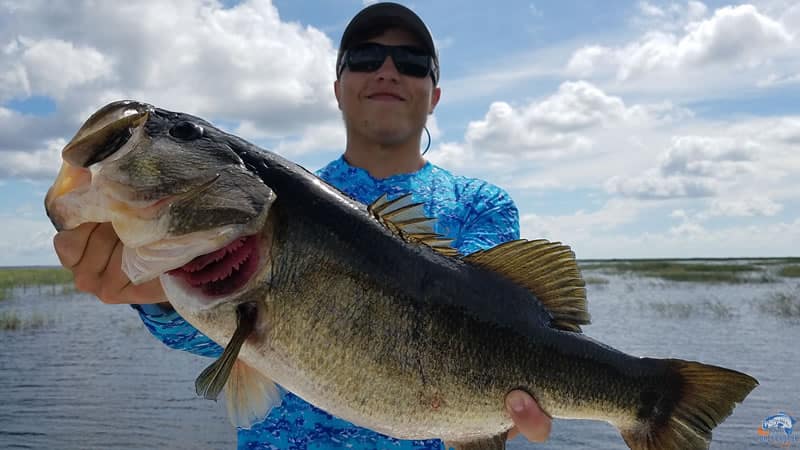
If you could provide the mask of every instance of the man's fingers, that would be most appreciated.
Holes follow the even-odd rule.
[[[102,274],[108,265],[114,249],[119,240],[111,224],[109,223],[102,223],[90,234],[83,257],[80,262],[75,267],[82,272],[96,274]]]
[[[92,233],[100,224],[96,223],[85,223],[71,230],[65,230],[57,233],[54,237],[54,247],[57,255],[62,265],[66,268],[71,268],[77,265],[81,260],[85,252],[87,243],[89,238]]]
[[[121,270],[122,254],[124,247],[122,243],[117,238],[110,256],[102,272],[97,275],[98,279],[102,280],[99,291],[95,294],[105,303],[110,303],[114,304],[123,303],[127,303],[121,293],[130,283],[130,281],[126,274]]]
[[[154,303],[161,303],[167,301],[164,291],[159,279],[156,279],[137,285],[129,283],[123,288],[120,294],[121,298],[126,299],[125,303],[147,304]]]
[[[165,295],[158,279],[153,280],[139,285],[134,285],[122,269],[122,257],[124,246],[120,240],[115,236],[114,247],[102,272],[96,276],[100,280],[99,291],[95,293],[104,303],[119,304],[131,304],[158,303],[166,301]],[[104,243],[105,238],[99,237]]]
[[[509,431],[508,439],[511,439],[518,434],[523,434],[530,442],[542,442],[546,441],[550,434],[552,423],[552,419],[540,409],[538,405],[532,397],[526,392],[520,390],[516,390],[509,393],[506,397],[506,408],[516,426]]]

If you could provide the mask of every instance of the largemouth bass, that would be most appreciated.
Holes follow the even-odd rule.
[[[71,228],[88,221],[112,223],[124,245],[123,268],[134,283],[160,277],[170,303],[191,324],[226,348],[222,356],[197,378],[198,393],[214,399],[224,388],[233,422],[244,427],[263,417],[280,400],[274,382],[330,413],[364,427],[401,439],[439,438],[454,449],[502,449],[512,422],[505,410],[504,396],[513,389],[525,389],[551,417],[602,420],[615,425],[631,449],[705,449],[710,445],[712,431],[759,383],[744,373],[691,361],[633,357],[583,335],[581,326],[589,323],[584,285],[571,249],[557,242],[518,240],[469,255],[460,255],[434,230],[433,223],[408,196],[390,199],[384,195],[369,206],[356,202],[294,163],[218,129],[202,119],[130,100],[110,104],[92,115],[63,150],[63,166],[45,201],[47,213],[58,230]]]

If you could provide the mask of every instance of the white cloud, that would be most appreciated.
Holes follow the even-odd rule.
[[[761,196],[754,196],[744,199],[725,200],[717,199],[713,200],[708,211],[708,216],[741,217],[766,216],[773,216],[782,211],[783,207],[769,198]]]
[[[46,146],[46,140],[70,137],[91,112],[113,99],[131,98],[148,102],[164,108],[191,113],[213,121],[220,119],[234,123],[246,120],[255,128],[280,139],[291,140],[315,124],[338,121],[339,114],[332,91],[335,51],[329,38],[315,28],[281,20],[277,10],[268,0],[247,0],[230,8],[223,8],[218,2],[183,0],[166,3],[154,0],[128,3],[80,1],[64,3],[33,0],[22,5],[6,5],[1,9],[0,52],[0,100],[38,95],[52,96],[58,100],[57,111],[48,119],[13,116],[23,127],[0,124],[0,151],[35,152]]]
[[[630,115],[643,115],[643,110],[630,111],[619,98],[608,95],[589,83],[580,81],[563,83],[555,94],[538,102],[533,102],[516,108],[505,102],[493,102],[482,120],[470,122],[467,128],[465,139],[468,146],[481,149],[482,156],[489,153],[496,157],[511,156],[515,158],[541,158],[550,159],[587,150],[591,145],[591,141],[578,133],[583,130],[618,122]]]
[[[758,166],[759,155],[763,152],[762,144],[750,139],[737,139],[725,137],[690,136],[677,136],[672,139],[671,145],[658,157],[658,167],[649,169],[645,173],[628,177],[616,176],[609,178],[605,185],[608,193],[647,199],[682,197],[707,197],[717,195],[723,187],[740,184],[745,180],[747,175],[754,175]]]
[[[535,214],[523,214],[520,218],[521,236],[528,239],[543,238],[551,240],[576,240],[587,239],[593,235],[607,232],[623,225],[631,223],[637,219],[642,211],[649,207],[647,204],[633,200],[621,199],[612,199],[601,206],[598,210],[590,212],[579,210],[574,213],[566,215],[546,216]]]
[[[0,152],[0,178],[13,177],[31,179],[52,179],[58,171],[61,164],[60,152],[66,144],[65,139],[56,139],[45,142],[45,148],[31,151],[6,151]]]
[[[706,15],[708,11],[707,7],[701,2],[692,0],[684,3],[671,2],[667,4],[657,5],[647,1],[641,1],[637,4],[640,15],[633,18],[633,22],[642,28],[649,29],[655,29],[663,31],[678,30],[684,27],[689,23],[703,19]]]
[[[695,223],[687,222],[676,225],[660,232],[649,231],[641,232],[617,232],[600,231],[577,233],[571,228],[565,227],[558,228],[558,223],[554,217],[544,217],[539,220],[553,223],[553,232],[544,237],[569,245],[580,259],[603,258],[677,258],[708,257],[731,258],[735,257],[796,256],[798,247],[793,242],[800,242],[800,218],[793,221],[778,221],[765,225],[725,226],[721,228],[711,228]],[[526,228],[523,224],[523,235],[529,238],[540,237],[536,232],[536,228]]]
[[[639,9],[645,16],[658,17],[662,17],[666,14],[662,9],[655,5],[647,1],[641,1],[637,4]]]
[[[671,147],[662,155],[659,168],[661,173],[667,176],[678,174],[693,176],[728,178],[740,172],[752,172],[752,162],[756,159],[759,152],[759,145],[752,141],[739,142],[729,138],[712,138],[696,136],[682,136],[674,138]]]
[[[3,238],[0,242],[0,266],[12,266],[50,264],[58,264],[58,260],[53,249],[52,239],[56,231],[42,213],[37,219],[4,215],[0,215],[0,227],[3,231]]]
[[[572,214],[552,215],[521,214],[521,236],[528,239],[543,238],[553,241],[559,241],[571,247],[579,258],[587,259],[594,258],[717,257],[796,256],[797,247],[787,243],[800,242],[800,217],[789,221],[779,221],[766,225],[745,225],[711,228],[692,218],[684,210],[675,210],[663,216],[680,219],[681,223],[665,227],[663,231],[652,230],[632,232],[629,228],[644,216],[662,213],[654,203],[632,199],[611,199],[595,211],[587,212],[582,210]]]
[[[763,88],[770,87],[800,83],[800,73],[792,74],[781,74],[771,73],[761,80],[757,82],[757,86]]]
[[[494,171],[508,173],[527,174],[504,181],[513,187],[529,188],[601,182],[598,177],[604,172],[598,169],[598,164],[611,167],[613,163],[629,164],[641,158],[659,141],[646,132],[693,117],[690,111],[667,102],[627,105],[618,97],[607,94],[592,84],[584,81],[562,83],[556,92],[544,98],[516,106],[503,102],[493,102],[483,118],[469,123],[462,142],[449,141],[442,144],[430,154],[433,161],[448,167],[484,173]],[[547,165],[547,170],[541,171],[539,165]],[[648,137],[637,142],[643,133]]]
[[[277,153],[291,159],[312,152],[335,151],[344,152],[346,138],[343,125],[339,123],[326,123],[308,128],[302,133],[300,138],[281,140],[274,150]]]
[[[573,54],[566,66],[566,72],[581,76],[598,75],[613,71],[618,80],[636,79],[654,74],[696,72],[715,65],[730,67],[741,65],[752,67],[765,62],[789,48],[793,41],[792,35],[782,23],[762,14],[752,4],[719,8],[709,19],[690,22],[686,26],[681,36],[672,31],[656,30],[648,32],[636,41],[624,46],[615,48],[595,45],[584,47]],[[696,17],[705,13],[701,4],[690,4],[689,15]]]
[[[61,99],[70,89],[111,75],[111,63],[108,58],[93,48],[84,46],[76,46],[72,43],[57,39],[46,38],[36,41],[22,37],[19,37],[6,46],[0,59],[0,78],[3,82],[0,86],[0,101],[15,97],[26,97],[32,95],[42,95]]]

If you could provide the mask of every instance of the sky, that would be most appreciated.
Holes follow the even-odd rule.
[[[481,178],[508,190],[520,210],[521,237],[551,239],[571,246],[579,259],[614,258],[683,258],[800,256],[800,4],[794,0],[766,0],[749,3],[597,0],[504,1],[501,8],[484,0],[405,1],[430,27],[440,54],[442,99],[428,123],[432,137],[428,160],[455,173]],[[90,114],[112,100],[133,99],[200,116],[228,131],[315,170],[343,153],[344,128],[333,94],[335,54],[342,31],[352,16],[371,0],[132,1],[128,2],[0,0],[0,266],[58,264],[51,245],[54,231],[44,213],[43,198],[60,165],[60,151]]]

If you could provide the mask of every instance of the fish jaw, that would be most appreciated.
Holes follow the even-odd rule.
[[[180,311],[192,311],[194,315],[199,312],[208,310],[225,303],[241,303],[252,300],[249,294],[260,289],[270,282],[272,273],[271,242],[272,237],[268,227],[260,233],[238,236],[227,244],[214,250],[191,259],[187,263],[160,274],[160,280],[169,301]]]

